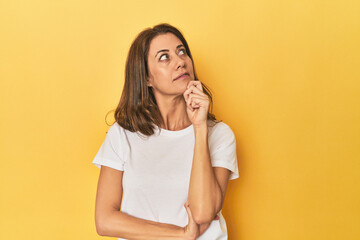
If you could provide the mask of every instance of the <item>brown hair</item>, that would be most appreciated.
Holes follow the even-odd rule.
[[[181,32],[176,28],[166,23],[156,25],[152,28],[147,28],[140,32],[132,43],[127,57],[125,69],[125,82],[120,100],[114,114],[115,120],[120,126],[132,132],[140,132],[145,135],[149,136],[154,134],[154,124],[159,126],[164,123],[155,99],[152,88],[147,86],[147,80],[149,72],[148,68],[147,59],[151,40],[159,34],[172,33],[181,40],[186,50],[186,52],[193,62],[195,80],[198,80],[195,70],[194,62],[188,45]],[[204,93],[210,98],[210,105],[208,115],[208,119],[217,122],[215,115],[211,113],[213,104],[211,91],[203,82],[202,84]]]

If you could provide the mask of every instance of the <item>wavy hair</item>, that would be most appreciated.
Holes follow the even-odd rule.
[[[147,136],[153,135],[155,126],[160,126],[164,123],[153,92],[152,88],[147,86],[147,81],[149,74],[147,59],[151,40],[160,34],[171,33],[175,35],[181,41],[185,48],[188,55],[192,60],[195,80],[198,80],[195,70],[194,62],[188,45],[181,32],[176,28],[167,23],[162,23],[151,28],[147,28],[140,32],[131,44],[126,61],[125,72],[125,80],[121,97],[114,114],[115,121],[124,128],[132,132],[139,132]],[[202,82],[203,92],[209,97],[210,103],[207,120],[211,120],[214,122],[218,122],[215,117],[215,115],[211,113],[213,105],[211,90]]]

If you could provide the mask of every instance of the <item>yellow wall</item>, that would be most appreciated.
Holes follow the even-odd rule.
[[[165,21],[180,28],[188,41],[194,57],[199,79],[209,85],[215,93],[214,106],[215,115],[233,128],[237,138],[240,178],[230,183],[223,212],[228,222],[230,239],[253,240],[360,239],[359,223],[360,219],[360,72],[360,2],[356,0],[338,1],[303,1],[299,0],[277,1],[193,1],[187,0],[178,2],[162,1],[47,1],[43,0],[23,1],[2,0],[0,4],[0,208],[0,239],[108,239],[97,236],[94,221],[95,194],[99,170],[91,163],[103,140],[108,127],[104,121],[105,114],[117,105],[122,90],[124,65],[128,49],[136,34],[145,28]]]

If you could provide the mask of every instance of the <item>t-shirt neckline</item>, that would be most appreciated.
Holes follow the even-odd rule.
[[[160,135],[175,136],[183,135],[188,133],[192,131],[193,129],[193,124],[192,124],[187,127],[183,129],[179,130],[174,130],[176,131],[171,130],[163,129],[165,128],[158,127],[158,131],[160,131]]]

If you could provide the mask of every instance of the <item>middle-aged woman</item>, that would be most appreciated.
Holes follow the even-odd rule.
[[[99,235],[115,237],[122,239],[204,239],[208,240],[227,239],[227,230],[225,220],[221,213],[227,187],[228,181],[239,177],[238,172],[235,137],[230,127],[223,122],[217,121],[214,115],[209,112],[212,101],[210,90],[196,77],[193,59],[186,41],[178,29],[166,23],[142,30],[130,46],[125,69],[125,81],[121,98],[114,115],[116,121],[111,126],[93,162],[100,170],[96,200],[95,213],[96,228]]]

